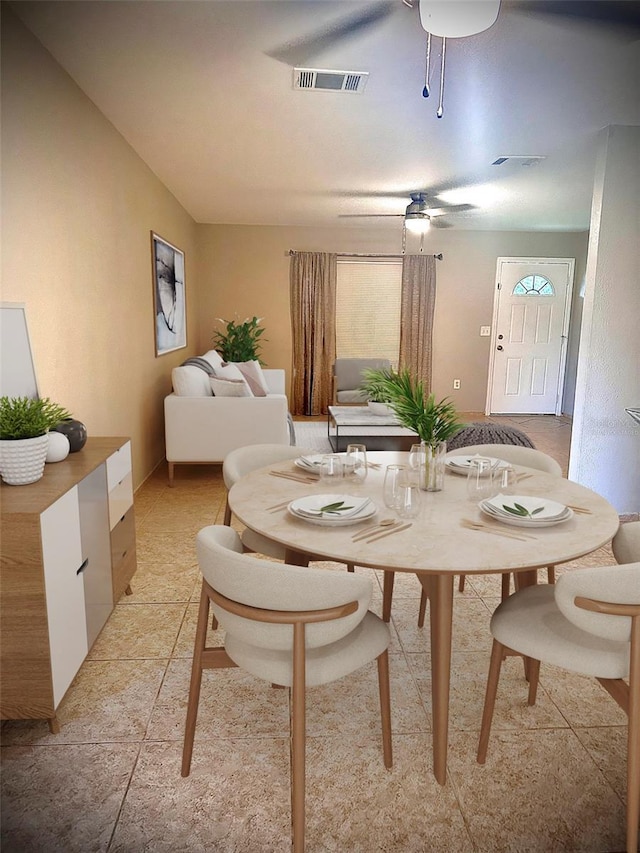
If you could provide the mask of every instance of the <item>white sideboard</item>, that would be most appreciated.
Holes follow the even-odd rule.
[[[43,479],[27,486],[0,486],[1,521],[0,538],[1,575],[0,598],[0,714],[3,719],[48,718],[52,732],[59,729],[55,711],[120,596],[130,590],[129,584],[136,568],[136,555],[130,442],[125,438],[89,438],[84,448],[60,463],[46,465]]]

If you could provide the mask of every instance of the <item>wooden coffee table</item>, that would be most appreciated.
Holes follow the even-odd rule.
[[[328,406],[327,437],[334,452],[343,452],[349,443],[364,443],[368,450],[409,450],[412,444],[419,442],[419,436],[410,430],[402,427],[394,415],[373,415],[367,406]]]

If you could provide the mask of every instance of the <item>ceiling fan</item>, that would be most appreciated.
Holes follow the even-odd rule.
[[[636,37],[640,29],[640,0],[500,0],[413,0],[379,0],[369,4],[365,10],[347,16],[306,36],[285,43],[267,52],[270,57],[293,66],[306,64],[323,52],[360,35],[370,28],[380,24],[391,15],[419,10],[422,27],[428,32],[441,37],[459,37],[480,32],[490,26],[502,12],[566,19],[576,24],[592,25],[626,31]],[[467,19],[472,22],[465,26],[462,19]]]
[[[464,204],[436,207],[429,206],[426,191],[416,191],[409,194],[411,201],[407,206],[404,213],[396,214],[377,213],[367,214],[341,214],[338,218],[403,218],[403,226],[407,231],[421,235],[425,234],[430,227],[443,228],[449,228],[453,225],[445,219],[439,218],[451,213],[474,209],[472,204]]]

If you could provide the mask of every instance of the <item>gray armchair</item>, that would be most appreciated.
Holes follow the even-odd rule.
[[[367,397],[360,389],[363,379],[363,370],[368,369],[390,369],[391,365],[389,359],[377,358],[340,358],[335,360],[333,370],[333,403],[337,405],[361,405],[367,403]]]

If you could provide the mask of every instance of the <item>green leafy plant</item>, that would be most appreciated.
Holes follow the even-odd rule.
[[[537,508],[531,511],[527,510],[528,509],[515,501],[513,507],[503,504],[503,509],[512,514],[521,517],[527,517],[531,518],[538,514],[544,510],[543,506]]]
[[[34,399],[27,397],[14,397],[2,396],[0,400],[0,440],[16,440],[37,437],[43,435],[63,420],[71,418],[71,414],[65,409],[47,398]]]
[[[257,360],[264,365],[259,355],[261,348],[261,338],[265,330],[259,326],[262,319],[255,316],[238,323],[234,320],[228,321],[218,317],[218,322],[224,324],[224,330],[216,331],[213,337],[213,345],[226,362],[243,362]]]
[[[320,508],[320,513],[336,514],[344,511],[354,509],[354,506],[346,506],[344,501],[328,504]]]
[[[360,389],[367,397],[371,402],[388,403],[390,398],[387,383],[392,382],[396,382],[398,378],[398,373],[390,368],[380,369],[368,368],[363,371],[363,380],[360,385]]]
[[[410,371],[406,368],[396,372],[385,370],[369,370],[369,385],[375,385],[402,425],[416,433],[428,445],[433,447],[455,435],[463,425],[459,419],[454,405],[447,397],[436,402],[434,394],[426,394],[423,381],[413,377]]]

